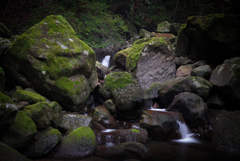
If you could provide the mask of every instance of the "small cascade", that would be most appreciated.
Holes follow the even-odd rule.
[[[176,140],[177,142],[190,143],[199,143],[197,140],[191,137],[193,134],[190,133],[188,128],[186,124],[181,122],[177,120],[177,122],[179,126],[179,130],[181,134],[182,138],[183,139]]]
[[[166,112],[166,109],[162,109],[156,108],[151,107],[149,110],[157,111]]]
[[[102,65],[106,66],[108,69],[110,58],[112,56],[109,55],[105,56],[105,57],[102,62]]]

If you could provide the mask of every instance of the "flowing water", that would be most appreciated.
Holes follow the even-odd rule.
[[[102,62],[102,66],[103,65],[108,68],[110,59],[110,57],[112,56],[109,55],[105,56],[105,57]]]

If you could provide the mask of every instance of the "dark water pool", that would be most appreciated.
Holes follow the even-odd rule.
[[[149,140],[145,145],[150,149],[151,153],[150,157],[146,158],[128,157],[130,158],[110,158],[106,156],[102,153],[109,147],[103,146],[98,146],[98,148],[97,152],[93,155],[89,157],[83,158],[78,158],[64,159],[60,158],[58,159],[46,158],[40,159],[36,159],[36,161],[52,161],[56,160],[61,161],[69,161],[67,160],[80,161],[119,161],[127,159],[137,159],[143,161],[240,161],[240,155],[236,155],[220,153],[215,151],[211,148],[211,142],[203,140],[199,140],[198,139],[199,143],[182,143],[176,142],[172,140]]]

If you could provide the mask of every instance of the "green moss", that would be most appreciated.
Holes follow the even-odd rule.
[[[131,129],[131,131],[135,132],[140,133],[139,130],[135,129]]]
[[[182,24],[180,30],[179,28],[178,37],[180,35],[187,26],[187,24]]]
[[[126,57],[127,57],[127,55],[131,52],[132,48],[130,47],[128,48],[127,48],[118,52],[115,57],[114,59],[115,59],[119,56],[122,55]]]
[[[155,82],[151,84],[149,88],[144,91],[148,94],[152,94],[154,90],[158,89],[159,90],[162,86],[163,85],[157,82]]]
[[[133,78],[131,74],[126,72],[113,72],[108,75],[107,75],[105,79],[106,87],[109,91],[120,90],[118,89],[123,89],[129,84],[137,84],[137,83]]]
[[[167,43],[164,39],[163,37],[155,37],[153,38],[144,38],[136,41],[132,46],[131,52],[129,53],[127,57],[127,61],[126,66],[127,64],[127,70],[131,72],[133,72],[136,68],[137,63],[139,59],[140,55],[142,51],[146,45],[158,45],[162,44],[166,45]]]
[[[36,102],[46,101],[46,99],[42,96],[38,94],[31,92],[23,90],[18,90],[13,94],[13,98],[17,101],[19,102],[24,101],[29,102],[31,104],[38,103]]]
[[[0,103],[1,107],[3,104],[5,106],[6,103],[13,103],[12,99],[8,96],[4,94],[1,92],[0,93]]]

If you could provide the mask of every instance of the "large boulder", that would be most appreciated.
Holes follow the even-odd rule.
[[[16,106],[13,102],[11,98],[4,94],[0,92],[0,139],[6,133],[14,122],[15,121],[15,117],[18,111],[17,107]]]
[[[60,109],[56,110],[53,110],[53,107],[49,104],[46,102],[40,102],[32,105],[30,105],[25,107],[23,111],[27,114],[26,115],[32,119],[36,125],[38,129],[44,129],[50,126],[52,120],[57,120],[55,123],[56,124],[58,124],[60,120],[58,120],[60,118],[55,118],[61,116],[61,107],[59,106]],[[57,115],[56,113],[57,111]]]
[[[151,100],[146,98],[146,94],[137,81],[133,77],[132,75],[126,72],[111,72],[110,74],[106,76],[104,84],[105,89],[110,92],[114,102],[116,106],[117,114],[121,117],[127,119],[136,119],[140,117],[142,109],[148,107],[146,106],[151,106]]]
[[[31,161],[31,160],[27,158],[16,150],[7,145],[0,141],[0,155],[1,161],[17,161],[15,160],[20,161]]]
[[[42,96],[38,94],[31,92],[23,90],[18,89],[13,95],[12,98],[17,102],[28,102],[30,104],[34,104],[38,102],[46,101],[46,99]]]
[[[179,128],[177,121],[184,122],[183,116],[179,113],[169,112],[165,112],[149,110],[144,110],[141,118],[140,123],[141,127],[147,130],[150,138],[156,139],[167,138],[174,132]]]
[[[201,97],[195,94],[187,92],[184,92],[179,94],[174,97],[173,101],[167,109],[167,110],[176,112],[181,113],[185,120],[187,125],[191,128],[201,126],[205,124],[205,119],[206,121],[205,114],[207,110],[207,106],[206,104]]]
[[[63,132],[67,132],[66,131],[69,133],[74,130],[78,128],[83,126],[87,126],[91,128],[92,128],[93,124],[93,119],[90,117],[85,115],[75,114],[67,114],[63,116],[60,123],[58,128]]]
[[[125,49],[120,51],[116,54],[114,58],[115,64],[116,64],[118,68],[125,70],[126,70],[126,65],[127,57],[132,48],[130,47],[129,47]]]
[[[3,142],[8,145],[17,150],[22,152],[23,151],[27,149],[33,142],[36,134],[37,134],[37,128],[32,119],[27,116],[23,111],[18,111],[18,112],[15,118],[15,121],[12,125],[9,130],[2,139]]]
[[[239,109],[239,106],[236,105],[240,103],[240,57],[236,57],[234,58],[225,60],[224,63],[218,66],[214,69],[210,78],[210,81],[213,85],[219,95],[219,96],[223,98],[223,100],[228,101],[226,102],[232,105],[228,107],[232,109]]]
[[[209,65],[204,65],[194,68],[191,72],[191,76],[199,76],[204,78],[208,80],[210,77],[212,73],[212,70]]]
[[[215,118],[213,134],[212,147],[219,151],[221,151],[227,153],[231,153],[240,154],[240,140],[239,136],[240,130],[240,111],[236,111],[234,112],[226,112],[219,115]]]
[[[206,99],[208,96],[212,87],[211,83],[209,82],[205,79],[201,77],[179,77],[166,82],[165,82],[159,90],[159,97],[161,101],[165,106],[166,108],[169,106],[173,99],[175,95],[176,95],[183,92],[189,92],[197,94],[204,99]]]
[[[116,113],[116,109],[115,105],[112,100],[113,99],[110,99],[106,100],[103,104],[103,105],[111,114],[115,114]]]
[[[207,60],[211,64],[217,65],[221,63],[226,59],[239,55],[240,47],[239,49],[240,38],[239,40],[240,34],[240,21],[239,17],[231,15],[221,14],[213,14],[205,16],[192,16],[187,19],[187,25],[182,26],[182,28],[179,33],[178,38],[178,43],[176,53],[179,56],[191,55],[192,59],[197,60],[203,59]]]
[[[75,157],[82,157],[90,155],[97,151],[97,142],[96,137],[91,128],[84,126],[79,128],[78,128],[67,135],[62,141],[60,147],[57,152],[52,156],[57,157],[66,158]]]
[[[4,56],[5,60],[4,64],[6,68],[15,79],[24,87],[32,87],[41,94],[52,100],[57,101],[62,106],[72,111],[81,111],[85,105],[92,88],[97,85],[97,75],[95,71],[95,67],[96,57],[94,51],[86,44],[78,38],[76,33],[66,20],[61,15],[50,15],[17,38],[16,42],[8,49]],[[95,81],[89,81],[90,78]]]
[[[136,41],[132,46],[131,50],[128,55],[127,58],[127,71],[132,73],[133,75],[137,77],[139,83],[143,89],[147,89],[153,82],[163,83],[174,78],[175,78],[176,68],[176,66],[174,60],[175,54],[170,43],[166,42],[163,37],[154,37],[152,38],[144,38]]]
[[[37,139],[27,150],[25,153],[25,154],[27,157],[36,158],[41,157],[47,154],[53,150],[57,144],[61,141],[62,137],[62,134],[56,129],[50,128],[45,131],[38,133],[37,137],[36,137]]]

